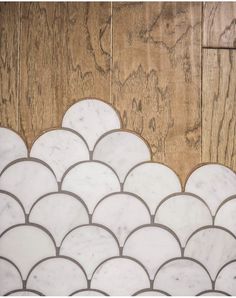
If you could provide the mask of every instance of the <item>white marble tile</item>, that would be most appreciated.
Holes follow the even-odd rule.
[[[108,260],[100,265],[95,272],[92,278],[91,285],[92,287],[100,290],[105,292],[109,295],[114,296],[129,296],[135,293],[144,288],[149,288],[150,284],[147,273],[145,271],[138,263],[133,260],[125,258],[114,258],[109,260]]]
[[[218,225],[223,227],[227,229],[233,233],[236,237],[236,215],[235,217],[236,211],[236,195],[235,197],[224,203],[220,208],[216,214],[215,221],[215,225]]]
[[[27,288],[33,289],[42,293],[47,296],[67,296],[78,289],[82,289],[87,287],[87,280],[85,274],[78,264],[75,263],[75,262],[65,258],[51,258],[41,262],[31,271],[26,284]]]
[[[121,182],[123,182],[127,173],[131,168],[140,163],[151,159],[151,155],[150,150],[148,146],[141,137],[133,133],[126,131],[121,131],[117,131],[111,132],[102,137],[95,146],[93,154],[93,160],[99,160],[111,166],[119,176]]]
[[[136,197],[130,194],[124,193],[118,193],[110,195],[101,201],[100,201],[94,211],[91,222],[101,224],[107,227],[114,233],[118,240],[121,246],[123,246],[124,241],[130,233],[132,231],[136,228],[142,225],[149,224],[151,220],[149,212],[147,208],[143,202]]]
[[[33,291],[27,290],[17,290],[7,296],[41,296],[42,294],[43,293],[38,293]]]
[[[163,266],[157,274],[155,278],[153,288],[160,289],[167,292],[171,295],[176,296],[192,296],[196,295],[201,292],[212,288],[211,280],[207,272],[200,265],[195,262],[191,260],[185,259],[178,259],[169,262]]]
[[[26,146],[24,142],[19,135],[10,129],[2,127],[0,127],[0,174],[4,167],[6,166],[11,162],[17,159],[27,157],[28,152]]]
[[[3,231],[12,226],[17,224],[24,223],[25,221],[25,217],[24,212],[20,204],[9,194],[4,193],[0,192],[0,235],[1,235]]]
[[[209,210],[205,204],[199,199],[190,194],[182,193],[171,196],[166,200],[159,206],[154,219],[155,223],[162,224],[173,230],[178,237],[181,243],[182,247],[184,247],[190,235],[199,228],[208,225],[212,225],[212,219],[211,214]]]
[[[28,273],[33,266],[38,262],[44,258],[55,255],[55,247],[50,237],[42,230],[36,227],[27,225],[20,225],[12,228],[3,234],[0,239],[0,256],[8,259],[14,263],[20,271],[22,275],[23,279],[26,279]]]
[[[6,294],[11,291],[15,290],[17,288],[22,288],[23,285],[22,282],[20,274],[15,267],[15,266],[8,261],[1,258],[0,259],[0,296],[2,296]]]
[[[33,203],[39,198],[43,195],[47,193],[57,191],[58,187],[56,179],[52,172],[47,167],[40,163],[35,161],[29,160],[23,160],[13,164],[9,167],[4,170],[0,177],[0,189],[10,192],[18,198],[24,206],[26,213],[28,213]]]
[[[94,271],[99,264],[105,260],[111,257],[119,255],[119,249],[118,244],[112,235],[112,234],[103,228],[95,225],[85,225],[87,226],[82,226],[75,229],[66,236],[62,243],[60,251],[60,255],[64,255],[72,258],[82,265],[82,266],[86,272],[88,278],[90,279]]]
[[[157,290],[146,290],[142,291],[137,294],[134,295],[136,296],[169,296],[165,293]]]
[[[207,203],[211,210],[214,216],[219,205],[227,198],[231,196],[236,194],[236,175],[233,171],[226,167],[222,165],[216,164],[207,164],[196,169],[190,176],[187,181],[185,188],[185,192],[191,192],[199,196]]]
[[[88,224],[89,220],[88,213],[85,207],[78,199],[71,195],[64,193],[54,193],[47,195],[38,201],[33,207],[30,213],[29,218],[29,222],[38,224],[42,226],[48,230],[52,235],[55,241],[57,246],[59,246],[64,236],[71,230],[79,225]]]
[[[73,296],[107,296],[107,294],[103,292],[97,290],[93,290],[89,289],[91,290],[87,289],[89,290],[82,290],[77,292],[72,295]]]
[[[152,214],[154,214],[157,207],[160,202],[167,196],[173,193],[181,191],[181,185],[180,181],[178,177],[171,169],[164,165],[157,163],[152,162],[148,162],[139,165],[132,170],[128,175],[124,183],[124,190],[134,193],[141,197],[145,201],[149,207]]]
[[[120,191],[120,184],[118,178],[114,172],[107,166],[99,162],[94,162],[90,161],[88,162],[80,163],[71,169],[66,175],[62,182],[62,189],[74,193],[80,197],[85,203],[88,208],[90,213],[92,213],[94,208],[99,201],[105,196],[111,193]]]
[[[139,229],[133,232],[127,239],[124,245],[123,251],[123,255],[132,257],[136,259],[144,265],[148,272],[151,279],[153,279],[155,274],[160,266],[166,261],[172,258],[179,257],[181,256],[181,252],[179,244],[173,235],[168,231],[162,228],[155,226],[147,226]]]
[[[223,265],[232,260],[236,258],[236,239],[228,232],[222,229],[211,227],[207,227],[209,228],[202,229],[193,235],[189,240],[186,246],[184,256],[193,258],[198,261],[205,266],[213,279],[215,278],[217,273]]]
[[[215,289],[221,291],[225,292],[233,296],[236,296],[236,261],[234,261],[223,268],[219,273],[219,274],[216,279],[215,284]]]
[[[92,150],[95,143],[101,135],[113,129],[119,129],[121,126],[120,118],[116,112],[111,106],[104,102],[96,99],[88,99],[77,102],[68,109],[63,118],[62,125],[64,127],[70,128],[76,131],[84,137],[89,146],[90,150]]]
[[[82,161],[89,160],[89,151],[87,145],[81,137],[75,133],[65,129],[55,129],[45,133],[38,138],[34,143],[30,152],[30,156],[41,160],[48,164],[54,172],[56,176],[58,181],[61,181],[62,176],[69,167],[78,162]]]

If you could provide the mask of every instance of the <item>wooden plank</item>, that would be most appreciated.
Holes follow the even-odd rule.
[[[204,4],[204,15],[203,19],[204,23],[203,28],[203,46],[207,47],[226,48],[236,48],[236,2],[208,2]]]
[[[233,50],[213,50],[205,49],[203,52],[203,93],[202,110],[203,114],[202,125],[202,159],[206,162],[218,162],[228,166],[235,170],[236,170],[236,52]]]
[[[110,41],[110,17],[111,11],[109,3],[21,3],[21,27],[22,25],[20,47],[21,69],[20,78],[21,82],[20,103],[20,120],[21,130],[30,145],[35,137],[43,130],[50,128],[59,126],[64,113],[71,104],[80,98],[87,97],[100,97],[109,100],[110,96],[110,50],[111,46]]]
[[[154,3],[113,3],[113,51],[112,102],[121,112],[125,127],[140,133],[148,141],[151,146],[154,160],[168,165],[178,172],[183,180],[192,167],[200,162],[201,154],[201,101],[200,96],[201,90],[201,3]]]
[[[0,3],[0,125],[8,127],[13,129],[18,130],[18,67],[19,27],[19,3]]]

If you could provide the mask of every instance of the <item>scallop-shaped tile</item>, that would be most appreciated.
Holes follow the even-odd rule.
[[[201,229],[191,236],[187,243],[184,253],[186,257],[191,257],[203,264],[207,269],[211,276],[213,280],[217,273],[222,266],[228,262],[236,258],[236,239],[227,231],[220,228],[212,227],[207,227]]]
[[[7,231],[1,236],[0,241],[0,255],[8,259],[14,263],[19,269],[24,279],[25,279],[30,269],[39,261],[44,258],[55,255],[55,247],[51,238],[42,230],[34,226],[28,225],[20,225],[12,228]]]
[[[27,288],[33,289],[43,293],[47,296],[67,296],[71,293],[79,289],[87,288],[87,281],[86,276],[84,272],[80,266],[74,262],[65,258],[57,257],[47,259],[39,263],[30,273],[26,283]]]
[[[133,133],[126,131],[122,131],[120,130],[111,132],[102,137],[95,146],[93,154],[93,160],[99,160],[111,166],[119,176],[121,182],[123,182],[127,173],[131,168],[140,163],[151,159],[151,155],[150,150],[146,143],[140,137]]]
[[[123,251],[123,255],[129,256],[136,259],[144,265],[148,272],[151,279],[153,279],[154,276],[159,267],[166,261],[172,258],[181,256],[181,252],[179,244],[175,237],[171,233],[165,229],[157,226],[145,226],[138,229],[131,234],[127,239],[124,245]]]
[[[144,203],[139,199],[131,194],[125,193],[117,193],[110,195],[101,201],[100,201],[94,211],[92,219],[93,223],[101,224],[109,228],[116,236],[119,242],[122,247],[125,240],[131,231],[140,226],[150,223],[150,215],[148,210]]]
[[[91,282],[91,286],[104,292],[111,296],[129,296],[144,288],[150,288],[150,283],[147,274],[142,266],[135,261],[127,258],[113,258],[102,263],[96,270],[92,278]]]
[[[51,167],[54,172],[56,176],[58,181],[61,181],[62,176],[69,167],[78,162],[82,161],[89,160],[89,151],[87,146],[83,139],[80,136],[73,132],[65,129],[57,129],[45,133],[38,138],[34,143],[29,156],[34,157],[44,161]]]
[[[226,167],[222,165],[216,164],[208,164],[198,168],[192,173],[188,179],[185,187],[185,191],[194,193],[199,196],[207,203],[210,208],[213,215],[214,215],[219,205],[228,197],[236,194],[236,175],[233,171]]]
[[[111,193],[115,192],[120,191],[120,184],[118,178],[112,169],[105,165],[99,162],[92,162],[90,161],[77,164],[68,172],[62,182],[62,189],[69,191],[78,195],[85,203],[91,213],[98,202],[105,196]]]
[[[236,210],[236,195],[235,197],[231,199],[222,205],[216,214],[215,221],[215,225],[218,225],[224,227],[229,230],[236,236],[236,216],[235,218]]]
[[[176,296],[193,296],[205,290],[208,290],[212,286],[210,277],[204,268],[200,265],[192,260],[186,259],[177,259],[166,263],[156,274],[153,287],[157,289],[161,289],[167,292],[171,295]]]
[[[168,294],[161,291],[155,290],[142,290],[144,291],[140,291],[133,296],[169,296]]]
[[[18,290],[14,291],[7,295],[8,296],[41,296],[44,294],[35,291],[29,290]]]
[[[31,160],[23,160],[13,164],[4,170],[0,177],[0,189],[7,191],[13,194],[20,200],[24,207],[27,214],[31,207],[36,200],[43,195],[47,193],[57,191],[58,187],[56,179],[52,171],[41,163]]]
[[[196,296],[230,296],[228,293],[220,291],[209,290],[207,291],[202,292],[204,293],[200,293]]]
[[[12,264],[8,261],[4,259],[0,258],[0,296],[2,296],[15,289],[16,288],[20,288],[23,286],[20,274],[14,265]]]
[[[57,246],[59,246],[64,236],[71,230],[77,226],[89,223],[88,213],[84,205],[75,197],[66,193],[54,193],[47,195],[38,201],[33,207],[30,213],[29,221],[40,225],[47,229],[51,233],[55,240]]]
[[[90,150],[92,150],[96,142],[100,136],[109,131],[115,129],[120,129],[121,125],[120,119],[116,111],[108,104],[100,100],[94,99],[88,99],[77,102],[68,109],[63,118],[62,125],[64,127],[70,128],[76,131],[84,137],[89,146]]]
[[[107,294],[101,291],[89,289],[87,290],[81,290],[74,293],[70,296],[108,296]]]
[[[145,201],[149,207],[152,214],[154,214],[157,206],[165,197],[176,192],[181,192],[181,185],[180,181],[178,177],[171,169],[164,165],[152,162],[148,162],[139,165],[130,171],[124,183],[124,190],[134,193],[141,197]]]
[[[166,226],[173,230],[176,234],[180,240],[183,247],[185,246],[187,240],[192,233],[200,227],[212,224],[212,219],[210,211],[207,207],[201,200],[194,196],[190,194],[183,193],[171,196],[166,200],[159,206],[155,216],[155,222]]]
[[[74,259],[79,263],[80,263],[85,270],[89,279],[90,279],[95,269],[100,263],[109,258],[115,256],[119,255],[119,248],[117,243],[112,234],[103,228],[95,225],[86,225],[77,228],[70,232],[65,238],[62,243],[60,251],[60,255],[64,255]]]
[[[24,223],[25,221],[25,216],[22,207],[16,199],[9,194],[4,193],[0,191],[0,234],[5,230],[12,226],[17,224]]]
[[[236,296],[236,261],[233,262],[225,266],[219,273],[216,279],[215,284],[215,289],[225,292],[233,296]]]
[[[25,144],[21,137],[13,131],[7,128],[0,127],[0,174],[4,167],[6,166],[11,162],[17,159],[27,157],[28,152]]]

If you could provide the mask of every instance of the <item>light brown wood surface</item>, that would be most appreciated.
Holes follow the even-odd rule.
[[[232,48],[236,48],[236,2],[206,2],[204,5],[204,12],[203,43],[204,47]]]
[[[194,166],[201,162],[218,161],[236,169],[235,154],[235,50],[218,50],[213,48],[234,47],[235,30],[234,3],[232,9],[228,10],[228,4],[203,3],[144,3],[140,2],[122,3],[85,3],[53,3],[0,3],[0,124],[17,130],[26,140],[30,148],[34,139],[44,130],[60,126],[62,116],[71,104],[84,97],[94,97],[103,99],[117,108],[121,115],[124,127],[137,132],[150,143],[153,155],[153,160],[165,163],[176,171],[184,181],[186,176]],[[208,47],[214,49],[202,49]]]
[[[204,49],[203,54],[203,87],[202,110],[203,114],[202,123],[202,160],[206,162],[218,162],[228,166],[236,170],[236,51],[232,50]]]
[[[10,127],[16,130],[20,129],[19,128],[18,123],[18,113],[19,83],[18,69],[19,55],[19,25],[19,4],[15,3],[0,3],[0,125],[3,126]]]

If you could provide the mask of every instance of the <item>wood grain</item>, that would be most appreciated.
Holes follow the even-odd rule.
[[[19,25],[19,3],[0,3],[0,125],[8,127],[18,131],[18,92],[19,88],[18,83],[18,63],[19,31],[20,26]]]
[[[236,170],[236,51],[232,50],[212,50],[205,49],[203,53],[203,93],[202,110],[203,114],[202,133],[202,159],[206,162],[218,162],[228,166],[235,170]]]
[[[207,47],[232,48],[236,48],[236,2],[208,2],[204,4],[204,14],[203,18],[204,22],[203,27],[203,46]]]
[[[154,160],[168,165],[177,171],[184,181],[187,174],[193,166],[200,162],[201,154],[201,101],[200,97],[201,89],[201,3],[114,3],[113,8],[113,51],[112,102],[121,113],[125,127],[139,133],[148,141],[151,146]]]
[[[81,98],[88,96],[109,99],[110,95],[110,66],[111,62],[110,51],[110,27],[111,12],[109,3],[21,3],[21,23],[20,56],[21,60],[20,65],[21,70],[20,75],[21,86],[20,89],[20,129],[30,145],[36,136],[43,130],[57,126],[59,126],[64,113],[71,104]]]

